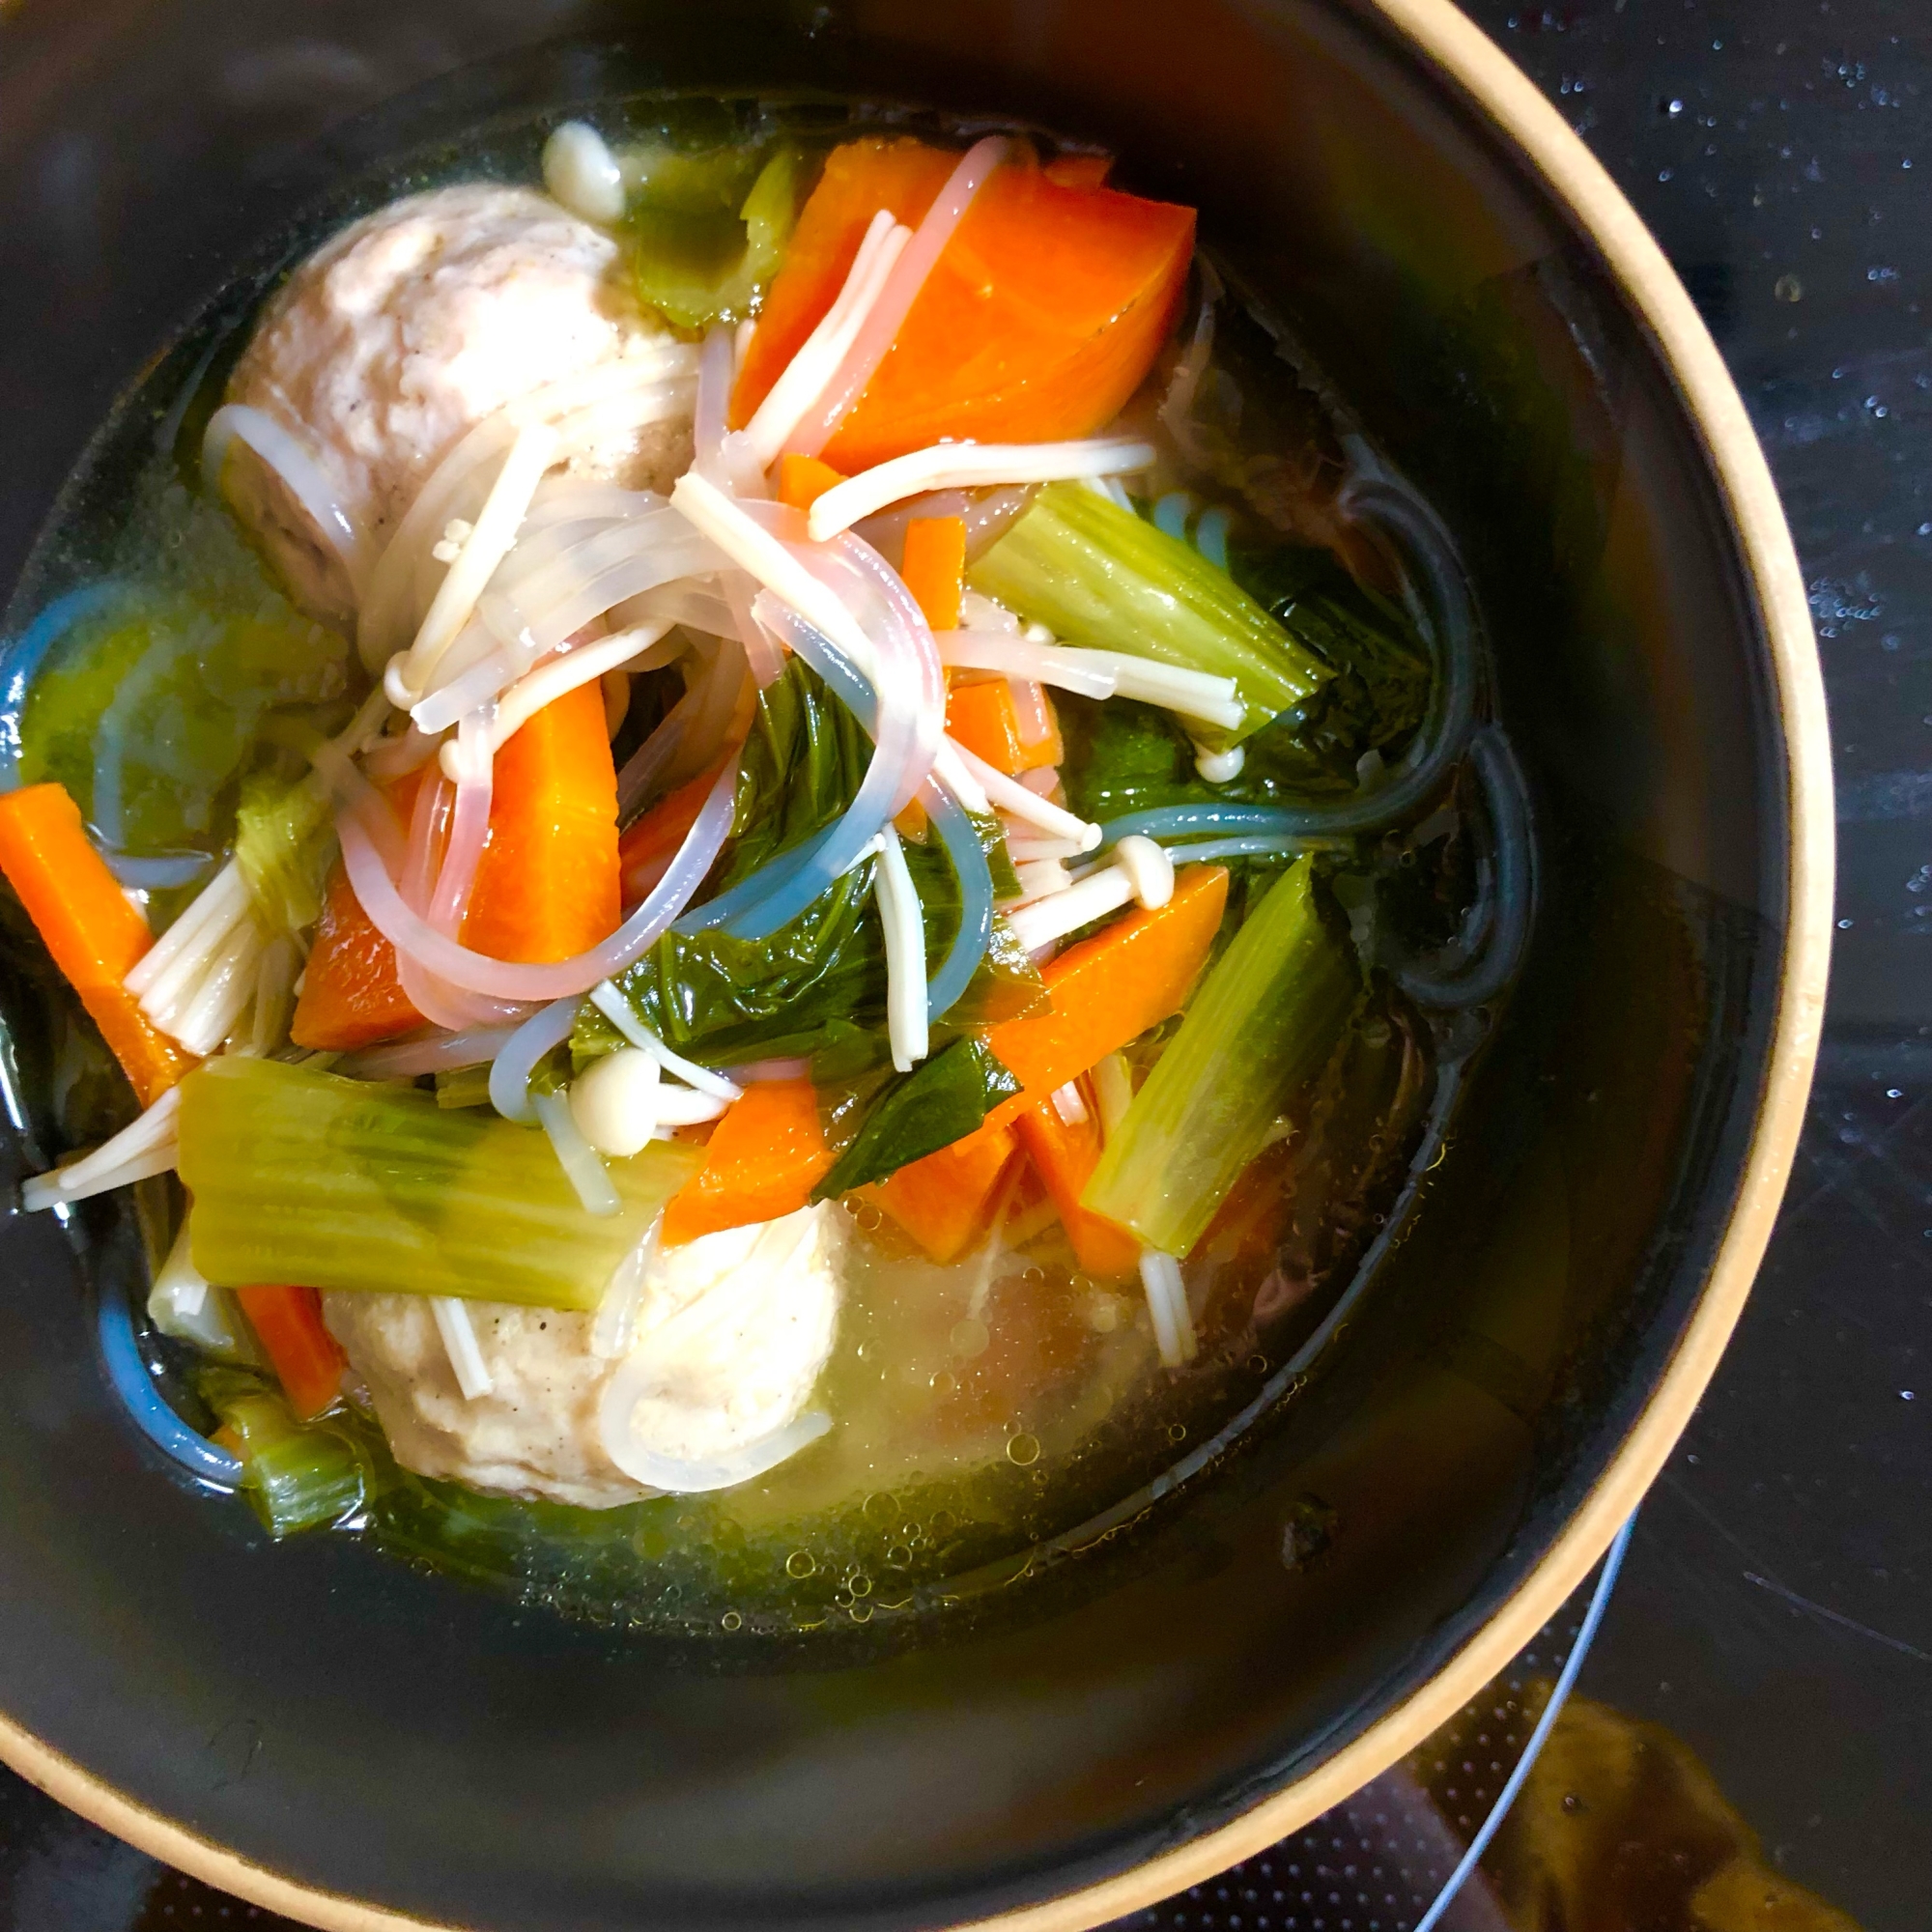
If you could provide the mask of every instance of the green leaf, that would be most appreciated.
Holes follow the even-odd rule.
[[[697,330],[716,321],[737,322],[753,314],[781,262],[797,217],[802,157],[791,144],[781,144],[762,159],[759,147],[728,147],[693,155],[666,147],[633,152],[632,163],[643,173],[626,213],[636,284],[641,299],[679,327]]]
[[[290,785],[259,774],[244,781],[237,817],[234,854],[259,911],[272,925],[292,934],[312,923],[320,915],[327,874],[336,847],[328,789],[317,774]]]
[[[474,1109],[446,1109],[413,1087],[355,1081],[283,1063],[222,1055],[194,1070],[182,1084],[179,1173],[194,1198],[190,1246],[196,1269],[220,1286],[289,1280],[323,1288],[457,1295],[583,1310],[596,1307],[616,1263],[641,1238],[661,1206],[702,1162],[700,1149],[656,1142],[634,1158],[607,1163],[623,1209],[610,1218],[586,1213],[543,1135]]]
[[[1330,931],[1315,897],[1312,857],[1303,857],[1279,878],[1216,961],[1106,1149],[1081,1198],[1085,1206],[1128,1227],[1159,1251],[1183,1256],[1191,1249],[1298,1089],[1327,1062],[1361,993],[1360,976],[1347,945]]]
[[[1042,622],[1069,643],[1121,651],[1235,680],[1246,716],[1235,731],[1199,726],[1202,742],[1220,748],[1249,738],[1272,719],[1312,696],[1330,674],[1321,659],[1293,639],[1227,575],[1185,544],[1079,483],[1056,483],[1042,488],[1024,516],[969,571],[971,585],[1027,618]]]
[[[279,1393],[253,1373],[230,1368],[209,1367],[198,1378],[199,1393],[237,1440],[237,1451],[243,1467],[242,1491],[274,1539],[340,1521],[361,1508],[369,1490],[371,1473],[355,1434],[325,1419],[305,1425],[298,1421]]]
[[[639,1018],[677,1052],[713,1065],[813,1053],[836,1023],[883,1027],[887,985],[883,934],[872,895],[875,862],[868,858],[837,881],[795,920],[766,939],[737,939],[717,928],[689,933],[672,930],[614,982]],[[763,694],[741,758],[731,840],[714,875],[713,893],[734,885],[835,821],[855,796],[872,753],[869,738],[809,668],[795,658]],[[957,1024],[987,1024],[1042,1009],[1044,985],[1004,919],[996,918],[990,949],[951,1018]],[[905,857],[922,903],[929,967],[942,958],[959,928],[960,901],[956,879],[939,839],[906,839]],[[580,1010],[571,1044],[577,1066],[625,1043],[616,1029],[587,1001]],[[994,872],[996,892],[1015,890],[997,819],[975,820]]]
[[[20,719],[20,781],[63,782],[108,846],[132,853],[219,850],[226,840],[238,780],[257,760],[264,728],[278,717],[314,718],[347,691],[348,646],[344,638],[298,615],[279,595],[223,510],[173,484],[148,481],[134,507],[128,529],[128,596],[66,637],[34,680]]]
[[[884,1078],[864,1106],[863,1122],[811,1195],[820,1202],[886,1178],[900,1167],[950,1145],[977,1129],[995,1103],[1021,1091],[1019,1081],[978,1037],[968,1035],[955,1038],[909,1072]]]
[[[1352,781],[1357,761],[1372,749],[1392,757],[1419,726],[1428,710],[1433,680],[1431,662],[1402,610],[1357,582],[1330,551],[1301,545],[1236,543],[1230,547],[1231,575],[1293,636],[1335,674],[1287,719],[1300,753]]]

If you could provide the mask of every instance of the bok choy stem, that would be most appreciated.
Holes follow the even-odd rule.
[[[1303,857],[1272,887],[1208,974],[1176,1036],[1134,1098],[1082,1195],[1082,1205],[1133,1230],[1151,1247],[1180,1258],[1190,1251],[1298,1088],[1325,1063],[1360,992],[1359,979],[1345,947],[1327,928],[1314,900],[1311,858]]]
[[[612,1268],[642,1237],[667,1199],[700,1163],[702,1151],[665,1141],[608,1167],[619,1210],[605,1217],[586,1212],[543,1136],[475,1109],[448,1109],[415,1089],[352,1081],[282,1063],[223,1055],[183,1082],[181,1173],[193,1193],[192,1252],[196,1269],[216,1285],[296,1281],[319,1288],[457,1295],[582,1310],[595,1309]]]

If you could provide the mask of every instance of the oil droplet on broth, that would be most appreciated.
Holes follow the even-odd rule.
[[[1027,1467],[1037,1462],[1040,1454],[1040,1443],[1035,1435],[1024,1432],[1011,1436],[1008,1442],[1006,1454],[1016,1466]]]
[[[721,1621],[722,1628],[727,1632],[735,1632],[742,1628],[743,1622],[742,1615],[734,1609],[724,1612]]]
[[[809,1550],[796,1549],[787,1556],[784,1566],[786,1573],[795,1579],[803,1580],[813,1575],[817,1567],[815,1560]]]
[[[968,1317],[954,1325],[949,1336],[949,1348],[953,1354],[966,1359],[975,1358],[983,1353],[990,1344],[990,1333],[985,1323],[977,1318]]]
[[[874,1492],[867,1497],[861,1509],[867,1521],[878,1527],[890,1527],[900,1520],[902,1510],[897,1498],[889,1492]]]
[[[855,1572],[847,1580],[845,1588],[854,1599],[861,1599],[870,1595],[873,1588],[873,1581],[865,1572]]]

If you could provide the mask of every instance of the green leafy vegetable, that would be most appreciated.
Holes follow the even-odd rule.
[[[485,1065],[440,1071],[435,1075],[435,1094],[437,1104],[443,1108],[462,1108],[487,1105],[490,1101],[489,1083],[491,1066]]]
[[[623,1210],[606,1219],[586,1213],[542,1135],[475,1110],[440,1108],[434,1095],[407,1087],[353,1081],[298,1065],[223,1055],[197,1067],[182,1084],[179,1172],[194,1200],[191,1241],[194,1266],[211,1281],[224,1285],[291,1281],[322,1288],[460,1295],[582,1310],[596,1307],[614,1265],[642,1236],[655,1213],[701,1162],[701,1151],[671,1142],[655,1143],[634,1158],[608,1163]]]
[[[952,1144],[978,1128],[996,1102],[1021,1092],[1020,1082],[977,1036],[965,1035],[953,1039],[905,1075],[868,1067],[850,1078],[831,1105],[836,1122],[844,1115],[857,1118],[856,1130],[811,1196],[814,1202],[835,1198],[855,1188],[884,1179],[901,1167]],[[814,1059],[813,1079],[821,1083],[839,1072],[843,1043]]]
[[[1434,671],[1403,611],[1358,583],[1330,551],[1298,544],[1236,544],[1231,547],[1230,567],[1235,581],[1335,674],[1291,716],[1294,741],[1304,752],[1352,781],[1356,762],[1371,749],[1393,754],[1421,724],[1429,706]]]
[[[243,1464],[242,1490],[274,1539],[339,1521],[359,1510],[368,1492],[370,1471],[354,1435],[327,1422],[304,1425],[297,1421],[281,1395],[256,1375],[232,1368],[206,1368],[198,1378],[200,1393],[222,1423],[222,1434]]]
[[[714,1065],[813,1053],[835,1023],[883,1026],[887,974],[883,935],[872,898],[874,861],[867,859],[839,879],[790,923],[764,940],[737,939],[719,929],[668,933],[614,983],[639,1018],[681,1054]],[[742,754],[735,800],[733,837],[714,876],[713,892],[726,890],[836,820],[856,794],[872,752],[867,736],[810,668],[795,659],[765,692]],[[1037,972],[1003,919],[995,919],[992,946],[952,1018],[958,1023],[988,1023],[1037,1009],[1046,999]],[[937,838],[905,841],[906,860],[923,905],[928,961],[941,959],[958,929],[960,903],[956,879]],[[573,1058],[579,1066],[625,1043],[615,1028],[586,1001],[572,1036]],[[1014,890],[997,819],[976,821],[999,889]]]
[[[345,639],[298,615],[275,590],[223,511],[173,484],[148,485],[137,501],[128,531],[127,596],[65,638],[33,683],[19,721],[21,783],[60,781],[109,846],[134,854],[221,847],[237,781],[255,758],[264,726],[279,712],[327,705],[347,689],[348,648]]]
[[[273,926],[294,934],[319,918],[327,876],[336,846],[328,789],[317,774],[290,785],[261,775],[244,781],[238,810],[234,854],[259,911]]]
[[[1227,784],[1209,785],[1197,776],[1193,746],[1179,722],[1163,710],[1118,698],[1103,703],[1057,693],[1056,703],[1068,752],[1062,771],[1072,810],[1101,821],[1129,811],[1186,803],[1293,804],[1353,790],[1360,759],[1373,750],[1394,758],[1421,723],[1430,702],[1433,673],[1402,612],[1358,585],[1331,553],[1296,545],[1236,546],[1231,556],[1235,576],[1290,634],[1332,672],[1310,696],[1286,710],[1245,741],[1242,771]]]
[[[1330,932],[1315,900],[1312,859],[1305,856],[1280,877],[1216,962],[1105,1151],[1082,1197],[1085,1206],[1129,1227],[1153,1248],[1179,1256],[1190,1251],[1298,1088],[1326,1062],[1361,991],[1359,977],[1345,945]]]
[[[696,154],[667,147],[632,151],[626,160],[641,178],[633,191],[625,217],[632,244],[633,272],[640,298],[679,327],[696,329],[720,320],[735,323],[753,313],[763,291],[781,264],[798,213],[801,158],[796,148],[783,143],[763,159],[758,147],[726,147]]]
[[[1311,696],[1330,674],[1322,660],[1293,639],[1229,577],[1185,544],[1080,484],[1059,483],[1043,488],[1024,516],[968,572],[973,587],[1050,628],[1069,642],[1123,651],[1235,680],[1246,715],[1234,731],[1199,726],[1202,742],[1219,748],[1249,738],[1272,719]]]

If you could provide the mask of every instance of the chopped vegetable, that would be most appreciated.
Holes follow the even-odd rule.
[[[886,1018],[887,978],[883,934],[871,905],[874,860],[868,857],[843,875],[794,920],[764,939],[737,938],[720,927],[671,931],[613,983],[638,1019],[676,1052],[710,1065],[813,1053],[836,1023],[879,1024]],[[763,692],[740,759],[732,841],[714,876],[713,897],[795,848],[839,817],[858,790],[871,749],[864,731],[809,668],[796,660]],[[1035,1008],[1043,999],[1038,979],[1003,920],[995,920],[991,948],[950,1019],[961,1024],[1005,1018]],[[928,961],[945,959],[958,928],[961,902],[957,878],[937,838],[904,848],[923,915]],[[577,1065],[624,1044],[617,1029],[586,1002],[571,1037]],[[975,820],[1001,896],[1017,892],[996,819]]]
[[[966,528],[963,517],[913,518],[906,526],[900,574],[934,632],[958,628],[966,554]]]
[[[315,1050],[352,1051],[418,1027],[424,1021],[400,985],[393,948],[365,915],[339,862],[331,870],[290,1030],[294,1044]]]
[[[991,1212],[1009,1176],[1018,1147],[1013,1127],[995,1124],[979,1130],[901,1168],[871,1191],[873,1200],[938,1264],[952,1263],[987,1233]]]
[[[892,350],[821,453],[848,474],[944,440],[1037,442],[1086,437],[1109,422],[1139,385],[1170,329],[1192,255],[1194,212],[1120,193],[1089,180],[1064,181],[1023,156],[999,167],[975,198],[902,323]],[[836,148],[802,213],[783,267],[772,285],[733,397],[732,421],[744,424],[835,299],[874,213],[884,208],[911,226],[925,213],[959,158],[955,154],[902,137],[869,136]]]
[[[607,1219],[586,1214],[542,1136],[475,1109],[440,1109],[433,1095],[398,1086],[358,1082],[283,1063],[227,1056],[206,1064],[183,1087],[179,1173],[193,1196],[192,1259],[207,1280],[232,1286],[289,1279],[324,1288],[459,1295],[577,1309],[595,1308],[615,1264],[641,1238],[659,1208],[701,1160],[698,1151],[668,1141],[609,1168],[623,1211]]]
[[[340,1400],[340,1380],[348,1358],[323,1323],[317,1291],[304,1286],[237,1285],[236,1297],[272,1365],[292,1408],[300,1419],[309,1420]]]
[[[1141,1243],[1119,1225],[1082,1206],[1080,1197],[1102,1154],[1102,1132],[1095,1106],[1089,1106],[1083,1119],[1069,1122],[1054,1098],[1022,1110],[1013,1124],[1020,1142],[1054,1204],[1082,1270],[1102,1278],[1132,1275],[1139,1264]]]
[[[600,689],[594,681],[570,691],[536,712],[496,753],[488,837],[462,933],[464,945],[499,959],[529,962],[558,961],[594,947],[615,929],[621,918],[615,776]]]
[[[106,848],[131,854],[216,853],[225,839],[234,786],[277,718],[321,720],[345,689],[348,646],[341,635],[300,617],[276,594],[224,512],[175,488],[165,492],[157,522],[133,521],[148,545],[135,564],[151,584],[157,564],[182,582],[110,606],[98,622],[77,626],[35,677],[18,722],[21,782],[63,782]]]
[[[845,479],[842,473],[818,458],[796,452],[785,452],[780,460],[779,499],[786,504],[801,511],[809,511],[817,497]]]
[[[223,1368],[206,1370],[199,1378],[202,1397],[222,1420],[214,1439],[235,1454],[243,1464],[242,1491],[275,1540],[301,1531],[343,1520],[364,1504],[371,1475],[350,1433],[329,1425],[303,1426],[292,1415],[288,1403],[246,1371]]]
[[[340,861],[331,867],[290,1030],[294,1044],[313,1050],[353,1051],[423,1025],[423,1018],[401,987],[393,948],[364,913]],[[420,767],[384,788],[392,810],[403,825],[409,823],[418,788],[433,773]]]
[[[274,930],[296,933],[315,923],[320,913],[334,842],[328,790],[317,774],[288,786],[258,778],[244,784],[237,815],[235,854],[258,912]]]
[[[830,1198],[882,1179],[912,1163],[962,1140],[978,1128],[996,1102],[1019,1093],[1019,1083],[978,1037],[967,1035],[954,1039],[911,1071],[888,1078],[866,1112],[862,1125],[813,1190],[814,1201]]]
[[[1030,744],[1025,738],[1011,684],[1002,676],[980,682],[954,684],[947,699],[947,732],[954,741],[996,769],[1010,776],[1057,765],[1064,755],[1064,745],[1057,728],[1049,728],[1048,734]]]
[[[1374,749],[1392,758],[1422,723],[1428,708],[1433,680],[1430,660],[1403,611],[1357,582],[1330,551],[1293,544],[1263,545],[1237,542],[1230,546],[1230,574],[1294,639],[1316,654],[1335,673],[1293,721],[1295,745],[1353,783],[1358,759]],[[1265,746],[1250,743],[1250,758]]]
[[[1227,897],[1228,872],[1220,867],[1194,866],[1178,871],[1173,895],[1160,909],[1137,909],[1054,958],[1041,975],[1054,1005],[1049,1014],[1008,1021],[992,1028],[987,1040],[994,1053],[1022,1082],[1023,1094],[1000,1103],[987,1118],[996,1123],[1010,1121],[1180,1009],[1204,964],[1220,926]]]
[[[1221,750],[1251,735],[1279,714],[1308,699],[1331,674],[1321,659],[1292,637],[1227,576],[1190,547],[1079,483],[1044,486],[1027,511],[967,573],[972,586],[1074,643],[1107,648],[1234,680],[1245,716],[1233,730],[1202,722],[1195,734],[1203,743]]]
[[[1212,969],[1174,1037],[1135,1097],[1082,1196],[1083,1205],[1130,1228],[1152,1248],[1180,1257],[1189,1252],[1240,1175],[1258,1153],[1298,1087],[1325,1063],[1361,990],[1358,975],[1344,944],[1328,931],[1315,899],[1311,857],[1301,859],[1272,887]]]
[[[0,867],[50,953],[128,1074],[144,1108],[151,1105],[193,1065],[193,1059],[154,1027],[122,982],[154,942],[145,916],[129,901],[86,835],[78,808],[62,785],[49,782],[29,785],[0,797]]]
[[[701,328],[715,321],[738,321],[753,313],[762,290],[778,270],[797,217],[800,155],[790,145],[781,145],[761,161],[759,147],[731,146],[695,154],[668,147],[636,151],[627,158],[643,180],[632,195],[626,216],[636,286],[642,300],[683,328]]]
[[[615,778],[599,689],[594,682],[568,692],[532,716],[496,753],[489,832],[461,935],[464,945],[504,959],[545,961],[568,957],[607,938],[621,919]],[[368,919],[339,864],[330,875],[290,1035],[297,1044],[314,1049],[354,1050],[423,1024],[397,979],[393,948]],[[397,781],[386,793],[399,819],[407,824],[420,783],[435,773],[427,766]]]
[[[683,843],[718,778],[722,760],[659,800],[621,834],[618,850],[622,896],[627,904],[642,900]]]
[[[756,1083],[725,1110],[703,1151],[703,1166],[671,1200],[665,1212],[662,1239],[668,1247],[726,1229],[775,1219],[806,1207],[835,1159],[822,1131],[815,1092],[810,1079]]]

